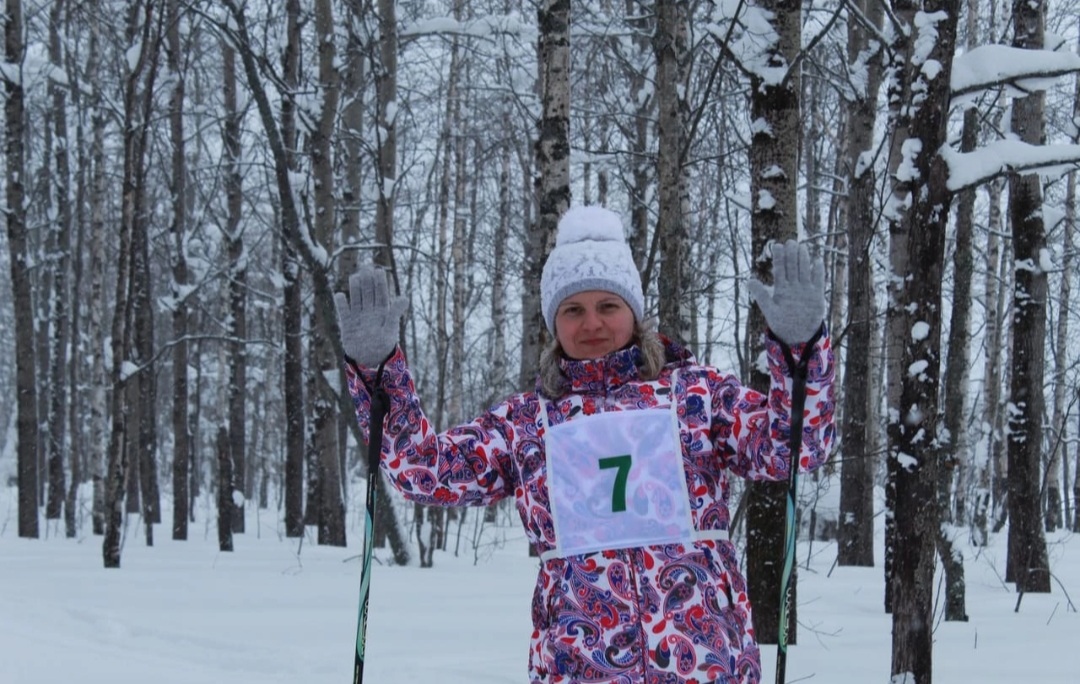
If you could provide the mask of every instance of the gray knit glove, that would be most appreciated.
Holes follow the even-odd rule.
[[[406,297],[390,297],[385,270],[370,264],[363,264],[349,279],[349,296],[341,292],[334,294],[342,344],[347,355],[360,366],[376,367],[393,352],[399,337],[399,322],[408,305]]]
[[[769,287],[754,279],[749,280],[747,285],[750,296],[759,306],[769,328],[777,338],[790,345],[806,342],[818,331],[823,322],[825,313],[824,284],[824,262],[819,258],[812,260],[806,246],[790,239],[784,244],[772,243],[773,286]]]

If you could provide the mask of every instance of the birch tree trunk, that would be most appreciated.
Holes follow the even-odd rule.
[[[189,501],[189,467],[191,456],[191,446],[189,422],[188,357],[188,269],[186,253],[187,191],[186,153],[183,108],[185,96],[185,78],[180,26],[180,0],[170,0],[168,7],[167,34],[167,58],[173,89],[169,109],[169,117],[172,148],[172,221],[170,229],[173,242],[172,287],[173,378],[172,397],[173,460],[172,467],[173,509],[172,536],[173,540],[186,540],[188,531]]]
[[[509,140],[503,140],[499,152],[500,173],[499,182],[499,202],[498,223],[493,239],[493,261],[491,295],[492,332],[490,336],[491,382],[486,404],[491,406],[508,391],[507,336],[508,319],[506,305],[507,244],[511,233],[511,145]],[[510,131],[510,103],[504,101],[501,116],[504,130]]]
[[[1001,359],[1003,344],[1004,297],[1007,283],[1005,263],[1010,259],[1002,253],[1000,236],[1002,229],[1000,203],[1002,184],[1001,179],[996,179],[987,186],[989,211],[985,285],[986,317],[984,325],[987,350],[984,373],[984,434],[987,456],[984,462],[977,464],[973,526],[977,545],[984,546],[989,542],[989,520],[992,510],[1001,505],[1000,490],[996,482],[997,464],[1004,433],[1001,428],[1000,393],[1004,382]]]
[[[458,84],[461,70],[459,41],[455,35],[451,40],[444,115],[438,145],[441,157],[438,161],[437,228],[437,249],[436,256],[439,266],[434,274],[434,346],[437,374],[436,398],[433,416],[435,428],[442,431],[453,418],[447,418],[451,392],[450,354],[453,333],[447,311],[450,287],[449,278],[452,267],[450,253],[451,247],[450,230],[451,214],[455,211],[451,206],[451,185],[458,168],[451,163],[462,143],[454,137],[460,125],[460,98]]]
[[[233,538],[233,515],[232,508],[234,504],[232,496],[232,491],[230,483],[234,481],[233,466],[233,456],[229,439],[228,429],[224,426],[220,426],[216,434],[215,446],[219,485],[217,499],[218,516],[217,524],[219,551],[230,552],[234,551]]]
[[[285,517],[286,537],[302,537],[304,530],[304,436],[305,414],[303,390],[302,299],[299,257],[289,242],[287,230],[283,226],[281,244],[283,287],[283,303],[282,322],[284,345],[282,384],[285,412]],[[282,58],[282,77],[287,91],[280,106],[283,166],[290,172],[297,171],[296,150],[297,145],[295,96],[299,88],[300,36],[300,0],[286,0],[286,41]]]
[[[220,487],[227,487],[234,498],[231,510],[232,532],[245,533],[245,501],[252,493],[246,486],[248,467],[246,456],[247,437],[246,431],[247,369],[247,265],[241,226],[243,194],[241,170],[241,113],[238,107],[236,68],[236,51],[226,42],[222,42],[222,53],[224,115],[222,129],[224,184],[226,207],[226,217],[224,235],[228,260],[228,304],[227,348],[228,380],[227,401],[229,446],[233,464],[231,470],[232,482],[220,482]]]
[[[866,69],[866,91],[855,93],[848,102],[845,157],[848,174],[847,228],[848,240],[847,276],[849,290],[847,328],[844,334],[846,367],[844,372],[841,480],[837,559],[840,566],[874,566],[874,542],[873,487],[877,463],[868,436],[871,402],[877,400],[870,391],[872,338],[874,333],[874,318],[871,247],[876,233],[875,191],[877,183],[872,160],[873,132],[877,116],[877,96],[883,72],[880,54],[883,47],[860,22],[850,22],[848,28],[849,58],[857,68]],[[883,13],[883,3],[865,0],[858,5],[872,26],[880,26]]]
[[[968,453],[966,433],[963,422],[966,411],[969,380],[969,326],[971,293],[974,270],[974,252],[972,243],[974,227],[975,188],[965,188],[957,198],[956,241],[953,263],[953,306],[949,322],[948,347],[945,369],[944,419],[945,435],[937,492],[937,505],[941,514],[941,525],[936,546],[945,572],[945,620],[968,621],[963,575],[963,553],[958,543],[959,519],[963,509],[963,499],[959,474],[967,469],[966,459]],[[973,107],[964,112],[960,148],[962,152],[974,151],[977,138],[977,111]],[[954,486],[957,493],[957,501],[954,507]],[[973,48],[973,42],[969,39],[969,49]]]
[[[127,42],[129,46],[141,45],[124,76],[124,149],[117,275],[111,338],[111,379],[112,389],[111,412],[112,420],[105,491],[106,529],[103,541],[104,564],[106,568],[119,568],[121,559],[120,544],[125,483],[129,462],[140,454],[131,447],[133,436],[128,430],[130,426],[138,434],[139,424],[133,410],[138,397],[132,394],[138,384],[129,366],[135,335],[135,272],[137,265],[136,223],[141,204],[138,197],[143,164],[145,123],[139,110],[139,83],[151,69],[152,4],[138,3],[130,8],[127,20]],[[136,420],[129,420],[134,413]]]
[[[894,47],[899,60],[889,98],[892,127],[892,193],[886,212],[893,239],[904,241],[890,247],[906,259],[893,261],[893,277],[899,281],[890,314],[894,319],[894,347],[898,354],[890,384],[900,385],[899,403],[890,404],[889,457],[895,527],[892,573],[892,676],[911,684],[931,684],[932,675],[933,611],[935,544],[939,529],[937,490],[942,429],[939,402],[942,318],[942,280],[945,238],[951,194],[947,187],[948,167],[938,152],[946,140],[950,94],[949,78],[955,45],[959,0],[925,3],[893,2],[893,13],[910,32],[899,32]],[[923,68],[932,63],[941,69]]]
[[[149,247],[149,218],[146,212],[146,172],[144,163],[139,170],[138,208],[133,232],[132,301],[134,331],[133,348],[133,361],[139,370],[132,378],[132,387],[138,387],[133,399],[137,401],[135,414],[138,431],[128,434],[136,440],[131,443],[138,460],[139,488],[142,501],[141,510],[144,520],[147,545],[152,545],[152,525],[161,522],[157,459],[157,384],[153,366],[154,352],[154,319]],[[139,145],[145,153],[146,136]],[[152,90],[149,86],[145,92],[149,94]]]
[[[188,373],[189,413],[188,417],[189,433],[189,459],[187,484],[188,512],[188,525],[196,523],[196,504],[200,499],[203,479],[213,468],[213,458],[199,458],[202,452],[212,453],[212,448],[205,449],[199,439],[206,431],[200,430],[201,402],[200,380],[202,375],[204,340],[191,336],[188,345],[189,362]],[[185,82],[185,101],[190,102],[193,110],[186,113],[185,120],[193,129],[202,130],[205,123],[212,115],[205,95],[210,87],[200,72],[195,70],[187,72],[190,79]],[[185,213],[188,218],[188,230],[191,226],[191,217],[198,215],[196,185],[190,175],[185,184],[187,188]],[[201,169],[204,152],[203,146],[188,146],[185,166],[189,169]],[[188,308],[190,330],[202,328],[202,318],[196,308]],[[191,24],[191,41],[196,41],[207,24]],[[212,87],[216,89],[219,85],[215,80]],[[196,274],[189,270],[189,278]],[[193,246],[189,240],[187,244],[189,249]]]
[[[91,115],[89,226],[89,289],[87,338],[90,348],[105,350],[104,314],[105,302],[104,272],[106,173],[104,146],[106,117],[100,89],[95,88],[89,95],[88,105]],[[88,403],[89,459],[92,494],[91,516],[93,535],[105,534],[105,477],[107,404],[106,388],[107,380],[103,352],[91,355],[91,366],[88,381],[91,388]],[[86,65],[86,82],[97,83],[100,70],[100,0],[94,0],[89,8],[89,36]]]
[[[957,526],[964,526],[970,518],[968,509],[972,475],[975,469],[974,450],[967,447],[968,433],[963,427],[964,403],[968,391],[970,355],[967,331],[970,314],[965,305],[957,308],[954,304],[950,326],[949,352],[946,375],[945,419],[950,438],[949,447],[955,475],[955,498],[947,502],[943,514]],[[965,231],[967,255],[961,258],[958,245],[954,265],[955,279],[959,282],[961,275],[966,275],[968,281],[962,285],[958,282],[956,288],[966,287],[965,302],[972,298],[974,266],[973,226],[977,188],[972,187],[959,192],[957,209],[958,243],[961,236],[961,226]],[[978,13],[978,0],[966,0],[966,50],[970,51],[979,45]],[[965,111],[961,140],[963,151],[969,151],[977,145],[979,131],[977,111],[973,108]],[[961,392],[960,406],[954,406],[952,396],[957,391]],[[958,326],[965,334],[958,338]],[[963,369],[956,368],[957,362],[962,363]]]
[[[341,176],[339,216],[340,238],[343,246],[359,246],[361,234],[361,204],[363,193],[365,162],[363,158],[365,97],[364,84],[366,73],[365,61],[367,57],[364,52],[368,47],[364,33],[363,19],[349,4],[345,3],[342,20],[346,27],[345,50],[341,58],[342,66],[339,85],[341,106],[340,127],[336,134],[338,160]],[[337,285],[342,292],[347,286],[348,277],[355,272],[360,262],[361,251],[350,249],[342,252],[339,258]]]
[[[45,519],[60,519],[66,492],[64,460],[65,454],[75,452],[67,442],[66,407],[70,396],[74,397],[74,388],[67,385],[67,370],[72,360],[69,355],[72,294],[68,278],[71,270],[72,214],[71,178],[67,124],[67,106],[66,87],[52,80],[49,85],[52,105],[51,117],[54,130],[52,154],[54,165],[50,175],[54,195],[50,211],[55,217],[51,224],[54,272],[51,294],[52,337],[50,344],[48,447],[48,476],[49,488]],[[64,71],[61,31],[61,25],[66,4],[63,0],[56,0],[49,11],[49,56],[52,67],[59,73]],[[72,511],[68,528],[74,537],[74,511]]]
[[[340,245],[335,272],[335,290],[347,291],[349,277],[356,272],[362,253],[358,248],[361,243],[361,206],[366,167],[363,157],[364,135],[365,87],[364,80],[367,74],[365,50],[370,48],[364,24],[365,20],[355,3],[343,3],[341,23],[345,25],[345,49],[340,58],[341,66],[339,77],[340,123],[335,135],[336,165],[340,178],[336,194],[341,195],[337,213]],[[359,456],[359,451],[350,453],[348,449],[349,414],[344,414],[337,424],[343,495],[348,509],[350,473],[367,459]],[[338,363],[337,381],[341,398],[351,400],[347,395],[344,365]]]
[[[629,231],[629,245],[638,269],[643,275],[643,289],[647,292],[651,274],[651,256],[649,249],[648,231],[650,210],[649,200],[653,177],[653,170],[649,161],[652,122],[657,103],[646,74],[642,69],[633,67],[645,60],[641,58],[650,50],[649,37],[655,31],[649,31],[650,15],[637,0],[625,0],[625,9],[631,34],[630,48],[634,51],[630,58],[622,61],[625,66],[629,83],[629,101],[635,103],[636,109],[632,128],[628,133],[634,162],[631,171]]]
[[[1068,527],[1071,516],[1071,503],[1068,496],[1069,475],[1067,429],[1068,408],[1066,407],[1068,322],[1070,314],[1071,277],[1073,272],[1074,240],[1076,213],[1076,195],[1077,175],[1075,169],[1067,173],[1060,294],[1055,346],[1054,397],[1054,413],[1052,427],[1053,449],[1048,467],[1046,502],[1046,530],[1050,532],[1062,527]],[[1080,121],[1080,76],[1074,80],[1073,122]],[[1072,144],[1080,144],[1080,127],[1075,127],[1072,137]],[[1057,473],[1059,469],[1061,474],[1059,481]]]
[[[28,136],[23,146],[27,148],[25,167],[33,181],[27,184],[27,252],[36,267],[31,272],[32,301],[35,308],[35,347],[38,389],[38,401],[37,412],[40,430],[47,432],[50,421],[51,388],[51,353],[54,329],[51,324],[57,274],[55,261],[57,232],[48,225],[34,231],[35,204],[49,204],[52,199],[51,156],[47,153],[40,163],[29,144],[32,138]],[[51,476],[49,459],[50,449],[48,434],[41,434],[39,438],[38,467],[38,506],[46,508],[46,525],[49,521],[48,512],[49,482]],[[51,107],[40,113],[41,147],[51,151],[54,146]],[[27,97],[28,124],[30,120],[31,97]]]
[[[750,151],[752,217],[751,254],[754,276],[766,283],[771,282],[770,261],[766,258],[769,242],[798,238],[797,155],[799,147],[799,102],[800,80],[795,60],[801,46],[801,3],[788,0],[768,0],[758,5],[774,15],[773,29],[778,40],[766,50],[765,60],[772,69],[787,69],[783,80],[766,81],[762,75],[752,75],[750,104],[753,132]],[[747,532],[747,574],[750,597],[755,608],[754,625],[758,642],[775,645],[778,641],[781,600],[787,600],[788,644],[797,644],[797,576],[793,569],[787,597],[781,597],[787,482],[755,482],[748,485]],[[758,359],[764,352],[765,320],[755,305],[749,312],[748,333],[750,343],[750,359]],[[750,387],[765,393],[769,392],[770,380],[767,370],[751,362]]]
[[[1059,286],[1057,319],[1055,333],[1054,371],[1052,384],[1053,390],[1053,413],[1051,435],[1051,452],[1046,474],[1045,532],[1053,532],[1065,525],[1068,518],[1068,512],[1063,513],[1063,506],[1069,506],[1063,494],[1068,484],[1068,461],[1066,457],[1067,431],[1066,422],[1069,409],[1066,402],[1068,360],[1067,356],[1070,308],[1071,278],[1073,271],[1073,238],[1075,215],[1076,171],[1070,171],[1067,177],[1066,212],[1062,242],[1062,275]]]
[[[312,425],[319,470],[318,544],[346,546],[345,509],[342,494],[343,476],[337,438],[337,403],[335,394],[340,389],[329,387],[326,379],[335,377],[340,366],[328,338],[329,322],[321,319],[328,312],[316,306],[311,346],[313,352],[311,370],[313,379]],[[314,9],[316,35],[322,37],[318,43],[318,84],[322,96],[315,130],[312,137],[312,172],[314,184],[314,236],[317,243],[332,250],[335,239],[336,215],[332,145],[339,102],[339,80],[334,32],[334,20],[331,0],[316,0]],[[352,414],[346,414],[343,419],[353,420]]]
[[[90,349],[102,350],[102,346],[90,347],[84,331],[86,313],[85,290],[87,233],[89,225],[90,146],[85,125],[87,109],[83,93],[73,89],[71,93],[71,104],[73,113],[75,169],[73,174],[74,188],[72,192],[74,240],[72,259],[72,292],[78,294],[72,298],[70,362],[65,372],[72,399],[64,406],[71,432],[69,461],[71,474],[64,504],[65,532],[67,538],[75,538],[79,532],[80,514],[79,494],[83,484],[88,481],[90,447],[87,438],[94,432],[85,423],[88,413],[87,398],[91,390],[86,380],[93,363],[90,357],[100,357],[102,353],[90,354]],[[82,67],[76,54],[69,54],[60,66],[71,82],[80,79]],[[76,430],[74,426],[84,424],[84,428]]]
[[[450,395],[448,405],[449,425],[457,424],[465,419],[465,400],[464,375],[466,371],[465,338],[467,294],[471,288],[466,266],[471,262],[469,236],[474,232],[470,227],[474,219],[467,193],[469,175],[466,167],[468,156],[468,136],[461,134],[466,128],[465,123],[460,121],[462,105],[465,93],[454,98],[455,133],[453,142],[454,172],[453,235],[451,251],[451,265],[453,272],[452,311],[452,331],[450,339]],[[428,545],[432,548],[445,548],[448,511],[441,507],[427,507]],[[452,58],[461,74],[453,77],[456,82],[469,82],[467,68],[457,59]],[[454,2],[454,17],[458,22],[467,21],[463,8],[464,2]],[[455,58],[459,50],[458,38],[454,37],[453,48]]]
[[[126,432],[124,449],[128,455],[126,465],[124,503],[124,511],[125,515],[142,516],[142,471],[141,448],[139,442],[139,428],[141,424],[140,384],[137,372],[126,379],[125,390],[129,395],[126,400],[128,414],[126,420],[132,428]],[[131,369],[137,369],[134,339],[135,335],[133,330],[127,357],[131,365]],[[132,254],[130,258],[128,279],[134,281],[134,273],[138,260],[137,255]],[[134,282],[128,283],[129,298],[134,301]],[[135,304],[132,302],[130,314],[134,328],[134,314]],[[136,249],[134,234],[131,239],[132,249]]]
[[[132,240],[131,285],[132,363],[136,370],[128,386],[135,429],[127,433],[131,458],[128,463],[137,463],[138,482],[137,487],[141,500],[140,511],[143,517],[145,539],[148,546],[153,545],[153,525],[161,522],[157,461],[157,381],[154,366],[154,308],[153,283],[150,272],[150,218],[147,202],[148,189],[147,166],[150,127],[154,117],[155,87],[159,64],[164,11],[152,2],[148,2],[144,28],[138,48],[146,65],[139,76],[141,83],[134,84],[137,91],[136,131],[133,140],[136,152],[133,159]]]
[[[981,533],[985,540],[988,536],[987,518],[995,518],[993,532],[998,532],[1007,519],[1006,480],[1006,439],[1002,392],[1011,382],[1011,365],[1007,356],[1012,347],[1012,327],[1005,324],[1010,311],[1009,291],[1014,278],[1012,241],[999,239],[1007,232],[1001,203],[1006,181],[999,177],[988,184],[988,203],[989,207],[988,230],[991,237],[990,246],[997,259],[992,261],[996,270],[993,276],[997,295],[988,301],[993,301],[996,326],[993,330],[994,343],[988,350],[988,357],[993,355],[996,366],[994,374],[986,376],[993,385],[986,392],[988,398],[993,391],[994,401],[990,408],[993,420],[990,424],[989,460],[986,472],[986,489],[989,493]],[[991,3],[988,24],[992,30],[999,30],[1000,23],[997,17],[997,3]],[[1001,120],[1008,109],[1003,109],[994,116],[993,124],[996,129],[1008,126]]]
[[[1050,579],[1047,552],[1041,522],[1040,480],[1042,448],[1042,422],[1045,414],[1043,391],[1045,360],[1047,279],[1045,269],[1049,260],[1042,209],[1043,201],[1040,177],[1036,174],[1009,174],[1009,212],[1013,230],[1016,267],[1013,300],[1013,378],[1010,386],[1008,452],[1009,553],[1005,581],[1015,581],[1019,592],[1050,592]],[[1024,143],[1044,145],[1044,92],[1039,91],[1013,101],[1011,128]],[[1043,46],[1045,3],[1041,0],[1016,0],[1013,4],[1015,29],[1014,47],[1040,50]]]
[[[964,577],[963,553],[958,542],[958,518],[963,499],[958,481],[967,449],[963,422],[969,381],[969,317],[974,267],[973,233],[974,227],[975,187],[964,189],[958,196],[953,269],[953,290],[944,384],[944,435],[938,485],[938,505],[941,518],[937,546],[945,574],[945,620],[966,621],[966,591]],[[965,111],[960,151],[969,152],[975,149],[978,129],[977,110],[971,108]],[[953,505],[953,486],[957,488],[958,506]],[[973,40],[969,38],[968,49],[974,48]]]
[[[992,457],[993,523],[991,529],[995,534],[1001,531],[1009,521],[1008,478],[1008,450],[1009,444],[1008,429],[1008,395],[1013,381],[1014,369],[1010,357],[1015,347],[1015,326],[1006,324],[1013,316],[1013,294],[1016,278],[1016,263],[1012,239],[1002,239],[1001,281],[998,288],[999,300],[1000,353],[1003,357],[999,373],[1002,386],[998,393],[1000,404],[995,414],[996,420],[995,431],[999,438],[995,441]],[[1006,185],[1004,181],[999,188],[1004,192]],[[998,202],[1002,201],[999,193]]]
[[[546,326],[542,315],[539,288],[543,266],[554,245],[558,221],[570,205],[569,165],[570,147],[569,139],[570,69],[570,0],[543,0],[537,10],[538,34],[538,80],[541,108],[535,151],[536,162],[535,195],[537,219],[528,226],[522,316],[523,320],[522,352],[518,386],[523,390],[534,386],[541,351],[548,340]]]
[[[912,262],[909,252],[909,223],[900,216],[887,216],[889,237],[889,276],[887,282],[888,299],[885,324],[886,378],[889,433],[888,437],[889,447],[886,462],[884,568],[885,582],[884,611],[892,614],[894,606],[894,583],[897,548],[897,530],[896,519],[898,462],[894,456],[895,438],[892,432],[901,404],[901,361],[906,338],[902,311],[903,291],[901,274],[906,274]],[[910,45],[905,35],[894,36],[885,75],[888,83],[889,131],[891,132],[889,173],[894,197],[891,201],[903,207],[909,207],[910,187],[900,187],[896,173],[904,159],[903,148],[909,123],[903,114],[903,107],[909,97],[906,71]],[[897,0],[891,3],[891,7],[904,27],[911,28],[918,3],[911,0]]]
[[[1072,532],[1080,532],[1080,445],[1078,445],[1073,471],[1073,508]]]
[[[392,245],[394,238],[394,209],[397,175],[397,60],[398,44],[396,3],[391,0],[378,0],[379,39],[379,62],[374,68],[376,83],[376,142],[378,163],[375,232],[376,244],[375,263],[389,270],[396,295],[400,294],[398,286],[398,274]],[[389,539],[397,564],[408,563],[409,553],[406,544],[407,537],[393,513],[392,501],[388,487],[380,474],[368,474],[376,479],[376,503],[377,509],[374,535],[377,543],[384,538]]]
[[[548,333],[542,312],[539,294],[543,265],[554,246],[558,222],[570,205],[569,165],[570,147],[569,109],[570,101],[570,0],[542,0],[537,9],[538,37],[538,72],[537,83],[541,106],[535,150],[534,200],[536,208],[536,220],[529,222],[526,236],[522,304],[523,335],[518,381],[518,390],[526,390],[534,385],[541,353],[548,340]],[[530,555],[537,555],[536,548],[530,545]]]
[[[1072,499],[1068,496],[1069,488],[1069,463],[1067,441],[1063,440],[1061,446],[1062,493],[1064,501],[1064,515],[1062,526],[1068,528],[1073,517],[1073,508],[1080,512],[1080,463],[1077,463],[1072,472],[1074,490]],[[1071,248],[1073,243],[1071,233],[1074,229],[1076,218],[1076,172],[1069,173],[1066,208],[1066,217],[1067,227],[1070,232],[1067,244]],[[1067,274],[1071,272],[1072,264],[1072,255],[1067,253],[1063,265],[1063,271]],[[1080,116],[1080,85],[1078,85],[1077,94],[1078,100],[1074,109],[1075,114]],[[1066,429],[1063,424],[1061,429],[1064,436]],[[1075,523],[1072,529],[1076,531]],[[1080,522],[1080,515],[1076,519]]]
[[[452,331],[450,339],[450,393],[448,405],[448,424],[456,425],[465,419],[464,410],[465,337],[467,293],[470,288],[466,271],[469,261],[467,225],[472,220],[466,195],[467,183],[466,161],[468,157],[468,138],[459,134],[453,144],[454,170],[453,236],[451,247],[451,266],[453,274],[452,305]],[[465,124],[460,121],[456,127],[460,132]],[[460,117],[460,112],[456,112],[455,121]],[[459,103],[454,109],[461,108]]]
[[[30,267],[28,261],[24,177],[25,156],[24,141],[25,110],[24,93],[21,79],[4,79],[5,93],[6,224],[14,310],[15,314],[17,420],[17,462],[19,499],[18,528],[20,537],[35,538],[39,537],[38,506],[38,443],[37,388],[34,350],[35,346]],[[4,21],[6,63],[21,70],[24,56],[22,9],[21,0],[7,0]]]
[[[393,0],[378,0],[379,24],[379,62],[375,69],[377,98],[376,107],[376,122],[378,173],[375,229],[377,246],[374,263],[389,270],[396,286],[398,276],[393,249],[395,184],[397,180],[397,141],[396,116],[397,112],[398,44],[396,4]]]
[[[686,147],[686,121],[688,106],[686,99],[687,25],[686,4],[675,0],[658,0],[656,30],[654,41],[658,111],[658,156],[657,160],[658,198],[657,228],[653,238],[660,245],[661,263],[658,281],[659,327],[666,334],[685,343],[691,339],[689,304],[686,300],[688,286],[685,263],[688,251],[687,204],[687,187],[683,164]]]
[[[945,619],[951,621],[967,621],[963,555],[958,539],[960,529],[953,505],[953,488],[957,485],[958,501],[964,501],[957,483],[967,449],[963,423],[969,380],[969,317],[974,267],[973,231],[976,191],[972,186],[960,192],[958,197],[953,267],[953,290],[944,384],[944,435],[938,485],[938,505],[941,518],[937,546],[945,574]],[[960,152],[972,152],[976,147],[978,136],[978,112],[974,107],[965,110],[960,147]],[[976,0],[967,0],[966,50],[970,51],[977,46]]]

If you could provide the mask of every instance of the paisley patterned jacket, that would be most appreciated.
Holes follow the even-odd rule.
[[[392,484],[410,501],[442,506],[487,505],[512,496],[530,542],[544,555],[533,597],[529,672],[532,684],[607,682],[626,684],[754,684],[760,681],[760,657],[753,630],[745,580],[737,566],[736,548],[723,534],[729,526],[729,476],[761,480],[786,480],[789,474],[790,376],[778,343],[769,337],[765,343],[772,386],[767,396],[742,386],[734,377],[698,363],[687,350],[666,339],[667,362],[657,381],[645,382],[637,375],[641,354],[635,345],[596,360],[562,362],[571,389],[556,400],[540,402],[539,391],[514,395],[467,423],[437,434],[422,411],[404,355],[398,349],[385,364],[381,382],[390,397],[380,463]],[[693,523],[701,538],[694,542],[608,550],[563,558],[551,557],[555,542],[546,474],[541,406],[546,406],[550,426],[595,413],[670,406],[670,395],[676,400],[683,460]],[[824,463],[833,442],[833,357],[827,334],[810,349],[793,348],[796,360],[810,353],[800,470],[810,470]],[[367,431],[376,370],[345,364],[361,430]]]

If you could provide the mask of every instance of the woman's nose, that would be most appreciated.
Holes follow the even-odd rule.
[[[597,312],[592,310],[586,310],[584,314],[583,322],[584,328],[591,329],[601,326],[601,319]]]

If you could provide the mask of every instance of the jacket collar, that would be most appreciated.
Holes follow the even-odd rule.
[[[559,363],[563,374],[570,382],[566,392],[585,393],[603,392],[605,388],[619,385],[640,379],[639,367],[642,363],[642,354],[639,346],[635,344],[610,353],[600,358],[587,360],[561,359]]]
[[[570,382],[567,393],[591,393],[602,392],[606,389],[641,379],[640,367],[643,363],[643,354],[637,343],[610,353],[600,358],[588,360],[560,359],[559,363],[563,374]],[[694,356],[683,346],[665,336],[659,335],[665,347],[666,366],[680,366],[697,363]]]

